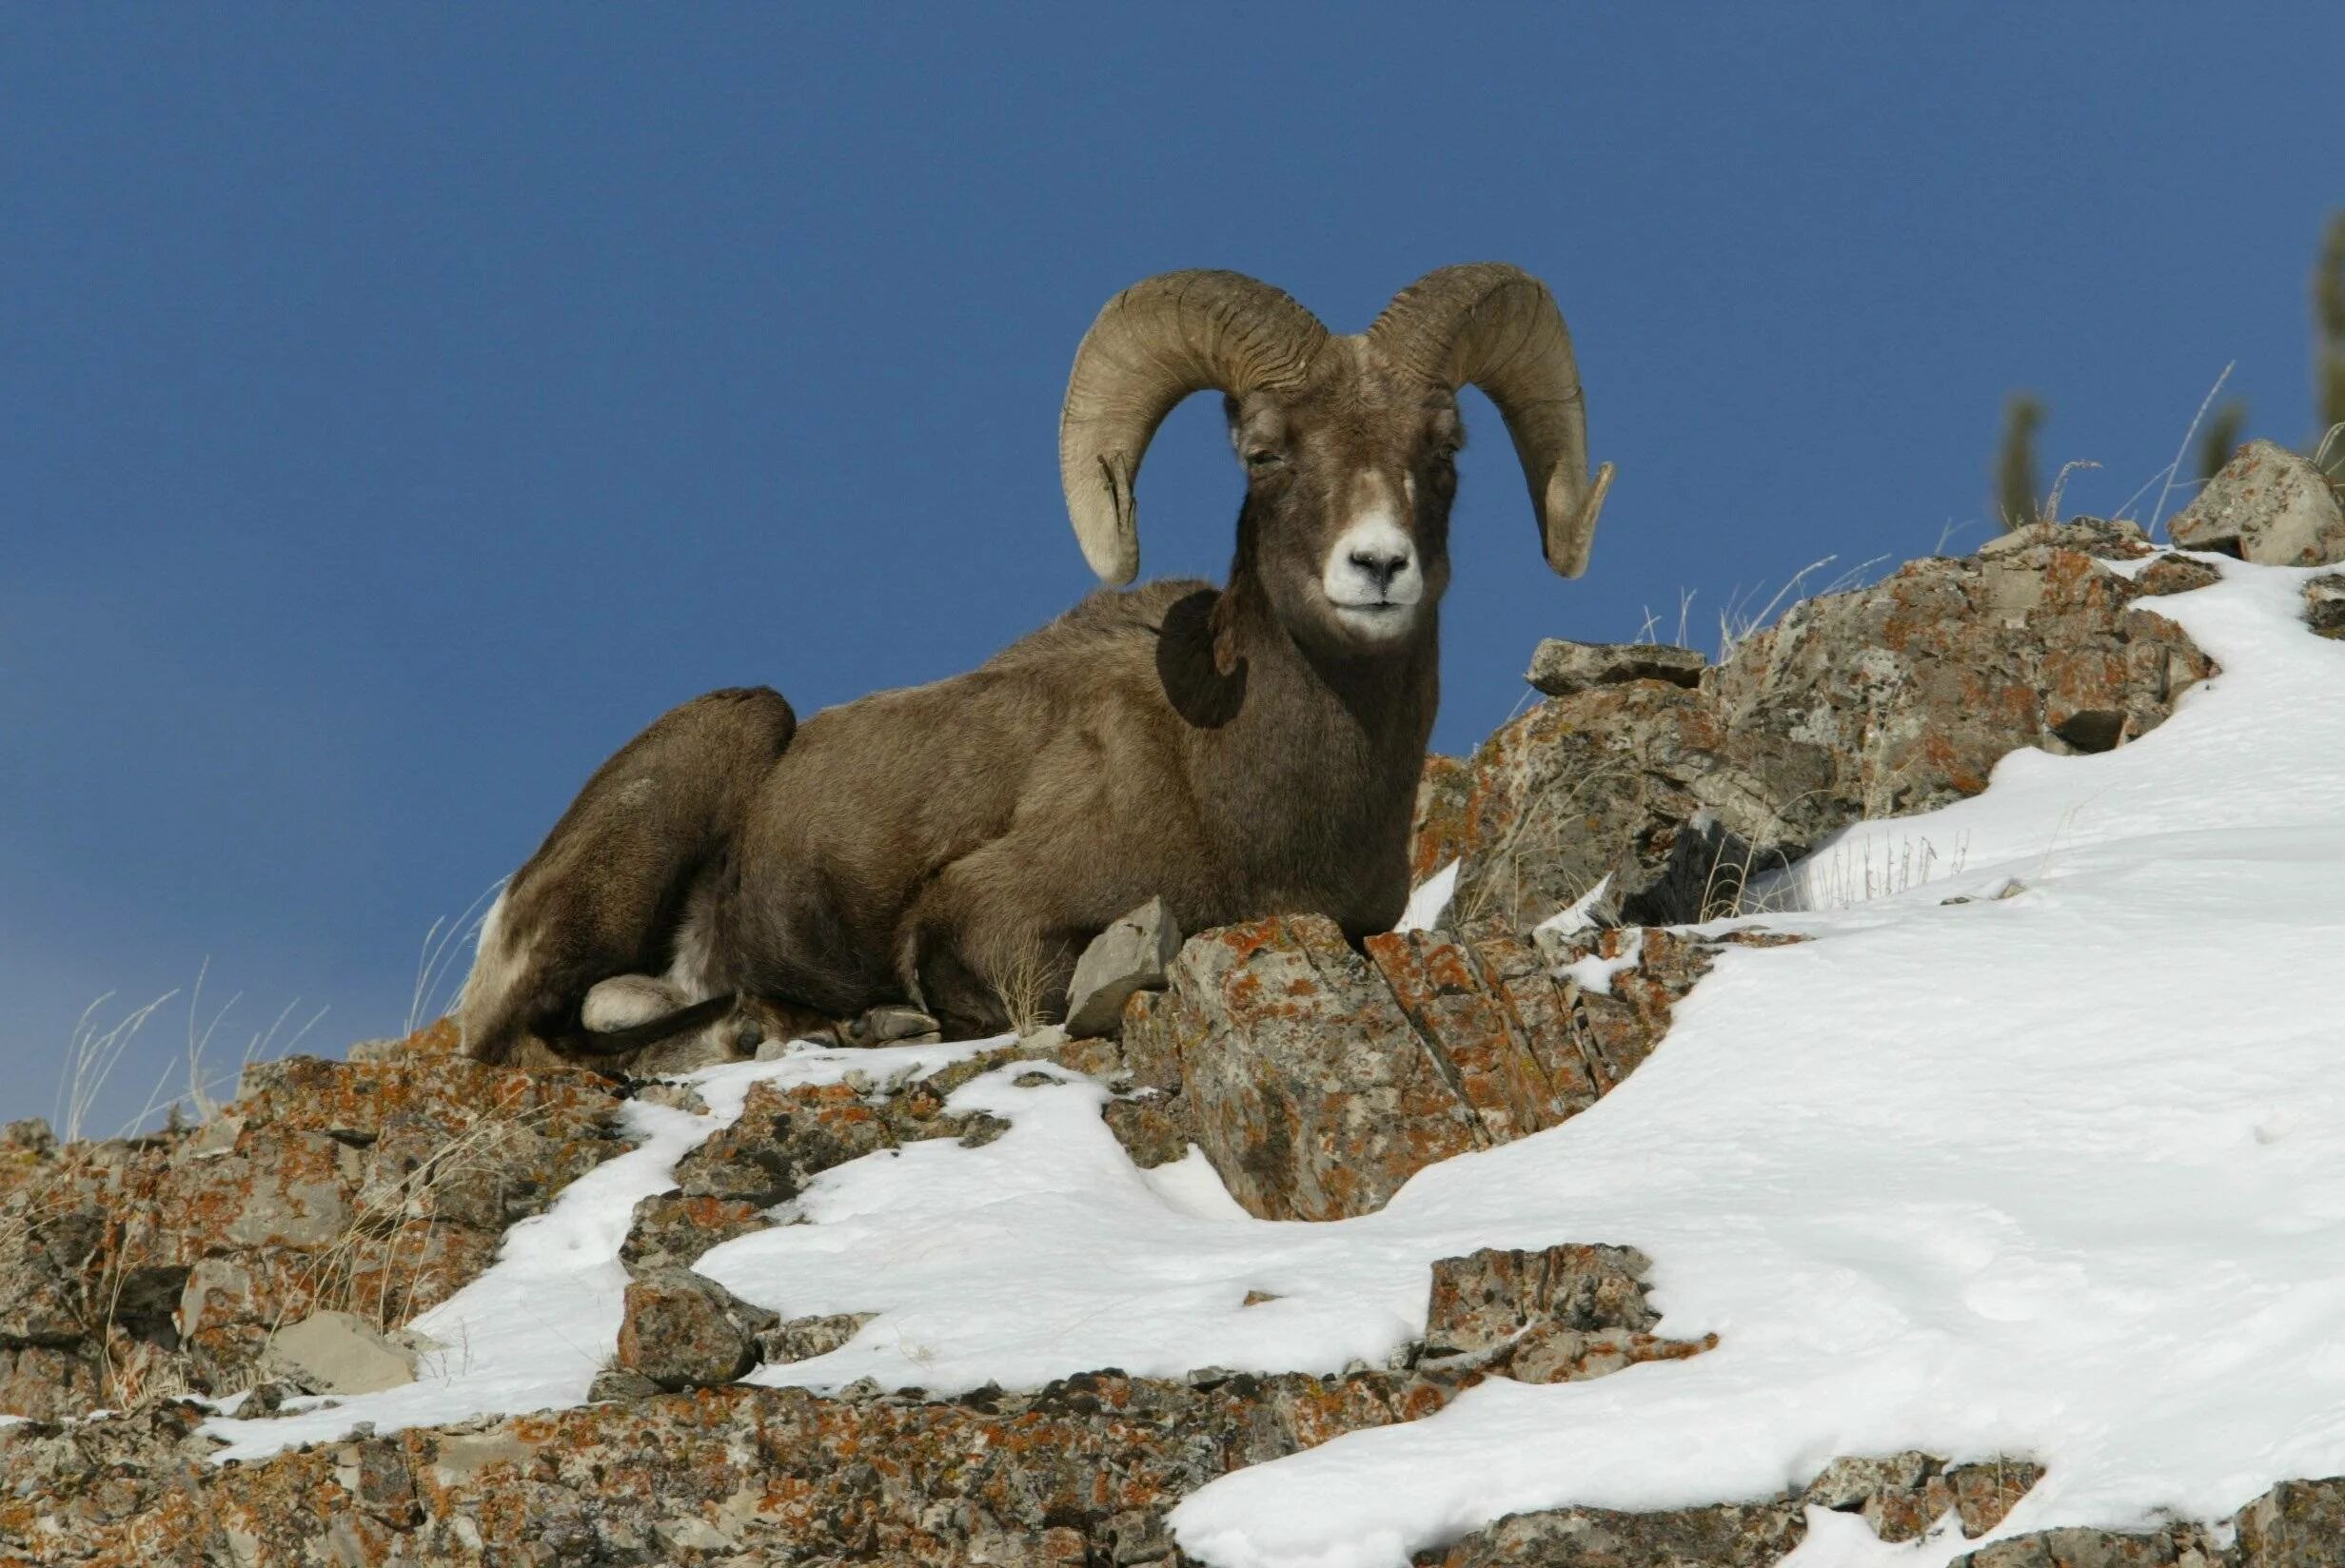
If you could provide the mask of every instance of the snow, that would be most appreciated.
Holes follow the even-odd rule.
[[[1414,888],[1394,929],[1399,931],[1419,931],[1431,930],[1441,917],[1453,896],[1461,862],[1454,858]]]
[[[1011,1124],[993,1144],[920,1143],[824,1172],[779,1226],[719,1245],[697,1265],[745,1298],[785,1314],[878,1313],[839,1351],[750,1375],[766,1385],[1018,1386],[1104,1366],[1170,1377],[1199,1368],[1330,1371],[1384,1358],[1422,1330],[1430,1262],[1479,1247],[1626,1243],[1650,1255],[1663,1334],[1721,1337],[1708,1354],[1561,1386],[1486,1382],[1429,1420],[1357,1433],[1213,1482],[1173,1513],[1182,1547],[1219,1568],[1386,1568],[1509,1512],[1576,1503],[1644,1510],[1779,1495],[1837,1456],[1924,1448],[1958,1461],[2008,1454],[2049,1466],[2000,1533],[2064,1524],[2140,1526],[2162,1513],[2219,1519],[2281,1478],[2345,1473],[2345,1035],[2331,975],[2345,927],[2345,653],[2300,625],[2301,573],[2219,561],[2222,584],[2156,602],[2224,667],[2155,733],[2101,756],[2011,755],[1983,795],[1925,816],[1856,828],[1768,890],[1805,944],[1730,951],[1683,1003],[1665,1044],[1616,1091],[1562,1128],[1424,1170],[1378,1214],[1330,1224],[1258,1222],[1237,1208],[1200,1156],[1146,1173],[1131,1165],[1097,1115],[1106,1090],[1077,1074],[1027,1062],[973,1080],[951,1102]],[[935,1065],[950,1049],[820,1053],[700,1075],[709,1117],[634,1107],[643,1148],[604,1165],[513,1237],[497,1267],[419,1325],[463,1354],[437,1378],[284,1421],[211,1422],[246,1458],[373,1420],[378,1428],[579,1401],[619,1326],[618,1242],[635,1199],[667,1186],[676,1157],[736,1113],[750,1080]],[[1795,1568],[1934,1568],[1972,1546],[1950,1529],[1891,1548],[1848,1517],[1816,1513]]]

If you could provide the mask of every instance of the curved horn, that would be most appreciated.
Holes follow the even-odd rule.
[[[1110,299],[1078,347],[1066,395],[1060,431],[1062,481],[1071,519],[1087,560],[1104,582],[1130,583],[1139,569],[1134,479],[1150,441],[1162,420],[1178,402],[1198,389],[1216,388],[1233,395],[1302,384],[1329,333],[1315,318],[1283,292],[1244,275],[1214,269],[1157,274]]]
[[[1484,263],[1439,268],[1396,295],[1367,334],[1371,344],[1400,367],[1450,389],[1473,383],[1492,399],[1509,429],[1539,520],[1547,561],[1560,576],[1578,577],[1586,567],[1597,519],[1614,470],[1607,462],[1589,480],[1583,395],[1567,328],[1548,289],[1538,279],[1508,264]]]

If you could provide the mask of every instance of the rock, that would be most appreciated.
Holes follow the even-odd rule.
[[[1373,1211],[1416,1171],[1440,1159],[1559,1125],[1615,1086],[1659,1041],[1672,1004],[1706,969],[1716,946],[1665,931],[1595,934],[1589,942],[1636,936],[1608,996],[1551,978],[1544,956],[1524,938],[1486,923],[1463,936],[1432,932],[1385,933],[1355,952],[1328,919],[1291,915],[1206,932],[1185,944],[1171,969],[1169,990],[1135,1003],[1126,1021],[1122,1053],[1136,1092],[1106,1109],[1109,1122],[1137,1162],[1155,1164],[1201,1147],[1239,1203],[1264,1219],[1331,1219]],[[1767,941],[1745,931],[1724,941]]]
[[[1466,1256],[1438,1260],[1433,1265],[1425,1343],[1428,1355],[1470,1354],[1489,1350],[1513,1341],[1529,1325],[1551,1322],[1579,1330],[1650,1328],[1659,1317],[1646,1303],[1642,1279],[1651,1262],[1632,1247],[1566,1245],[1533,1252],[1487,1249]]]
[[[779,1323],[757,1336],[761,1359],[768,1362],[793,1362],[830,1353],[846,1345],[877,1314],[847,1313],[805,1317]]]
[[[2161,597],[2189,592],[2213,585],[2220,580],[2221,573],[2209,563],[2178,555],[2165,554],[2147,563],[2135,573],[2132,580],[2139,597]]]
[[[670,1265],[640,1270],[627,1287],[615,1365],[669,1391],[728,1383],[743,1375],[757,1362],[757,1334],[775,1326],[776,1315],[739,1301],[719,1284],[681,1267]]]
[[[1965,1538],[1976,1539],[1993,1529],[2043,1474],[2042,1467],[2026,1460],[1998,1460],[1948,1467],[1946,1460],[1916,1450],[1885,1457],[1835,1459],[1805,1490],[1803,1500],[1827,1509],[1862,1514],[1880,1539],[1892,1543],[1918,1540],[1952,1510]]]
[[[981,1389],[955,1401],[895,1394],[850,1400],[735,1384],[653,1397],[626,1378],[604,1380],[614,1402],[296,1449],[261,1460],[218,1467],[206,1462],[198,1407],[163,1402],[128,1418],[0,1439],[0,1539],[32,1561],[153,1563],[217,1560],[343,1568],[357,1562],[676,1561],[710,1549],[739,1562],[886,1562],[903,1568],[960,1568],[973,1563],[1177,1564],[1164,1517],[1177,1499],[1229,1471],[1292,1454],[1346,1433],[1432,1414],[1454,1390],[1407,1373],[1374,1372],[1341,1378],[1235,1375],[1205,1386],[1102,1373],[1073,1377],[1031,1392]]]
[[[2345,574],[2331,574],[2307,580],[2305,586],[2306,618],[2312,630],[2321,637],[2345,639]]]
[[[1536,646],[1526,678],[1531,686],[1550,696],[1567,696],[1596,687],[1638,680],[1657,680],[1683,687],[1697,686],[1708,662],[1703,655],[1691,649],[1659,644],[1596,644],[1547,637]]]
[[[2021,529],[1975,558],[1917,561],[1880,584],[1798,604],[1775,627],[1751,635],[1694,690],[1647,682],[1594,687],[1545,702],[1495,733],[1474,755],[1458,840],[1463,860],[1447,924],[1492,918],[1521,930],[1539,924],[1601,886],[1597,921],[1666,925],[1740,910],[1745,882],[1787,865],[1826,833],[1858,819],[1921,812],[1980,792],[2000,757],[2025,745],[2063,755],[2109,749],[2162,723],[2179,691],[2213,669],[2175,624],[2134,606],[2171,581],[2130,582],[2099,562],[2148,553],[2129,527],[2089,521]]]
[[[691,1265],[704,1253],[724,1242],[772,1226],[772,1223],[756,1204],[716,1196],[660,1193],[639,1200],[633,1212],[629,1232],[621,1248],[621,1263],[627,1268]]]
[[[1665,1340],[1646,1332],[1658,1319],[1646,1302],[1641,1277],[1650,1263],[1631,1247],[1564,1245],[1534,1252],[1488,1250],[1435,1263],[1425,1338],[1418,1367],[1430,1373],[1452,1360],[1521,1382],[1545,1383],[1589,1380],[1645,1362],[1684,1359],[1716,1346],[1715,1336],[1693,1342]]]
[[[2055,1529],[2008,1538],[1954,1559],[1948,1568],[2235,1568],[2235,1561],[2209,1533],[2194,1525],[2178,1525],[2148,1533],[2131,1533],[2084,1528]],[[2335,1556],[2313,1556],[2298,1559],[2306,1562],[2334,1563]],[[2251,1558],[2236,1564],[2236,1568],[2264,1568]]]
[[[1113,922],[1088,945],[1073,970],[1065,1028],[1070,1036],[1092,1037],[1119,1034],[1126,1001],[1136,990],[1164,989],[1168,967],[1182,943],[1178,928],[1161,897],[1155,897]]]
[[[1465,810],[1470,772],[1466,759],[1436,754],[1426,757],[1413,812],[1409,857],[1411,886],[1419,884],[1462,855],[1465,845]]]
[[[1463,1539],[1441,1555],[1423,1558],[1443,1568],[1768,1568],[1798,1546],[1805,1534],[1804,1517],[1793,1503],[1770,1502],[1639,1514],[1590,1508],[1570,1508],[1512,1516]]]
[[[987,1142],[1006,1126],[989,1115],[945,1115],[943,1100],[956,1085],[1016,1057],[1015,1049],[986,1053],[887,1091],[862,1093],[853,1082],[782,1088],[764,1081],[752,1086],[737,1121],[684,1156],[675,1168],[680,1192],[686,1199],[715,1198],[763,1209],[796,1197],[818,1173],[864,1155],[930,1138],[957,1137],[975,1143]]]
[[[2310,566],[2345,561],[2345,513],[2323,475],[2305,459],[2272,442],[2258,439],[2242,447],[2184,511],[2173,519],[2169,535],[2181,547],[2230,554],[2261,565]]]
[[[291,1382],[309,1393],[347,1395],[374,1392],[415,1381],[414,1354],[392,1343],[376,1325],[349,1311],[320,1311],[274,1332],[259,1361],[260,1375]]]
[[[2284,1481],[2237,1513],[2235,1568],[2334,1568],[2345,1537],[2345,1476],[2307,1481]]]
[[[2047,546],[2078,552],[2100,559],[2136,559],[2154,552],[2142,529],[2131,520],[2079,517],[2058,522],[2040,522],[2010,530],[1982,544],[1976,553],[1981,559],[2031,551]]]

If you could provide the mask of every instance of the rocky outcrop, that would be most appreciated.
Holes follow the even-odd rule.
[[[615,1134],[619,1087],[587,1071],[527,1072],[485,1067],[452,1054],[453,1027],[443,1024],[399,1049],[378,1048],[356,1063],[293,1057],[248,1067],[237,1099],[202,1127],[42,1150],[0,1169],[0,1412],[53,1419],[185,1389],[227,1391],[246,1384],[272,1332],[321,1312],[348,1311],[386,1329],[437,1303],[486,1266],[510,1224],[541,1211],[568,1182],[626,1147]]]
[[[2331,574],[2307,580],[2304,591],[2307,621],[2314,633],[2326,637],[2345,639],[2345,574]]]
[[[1721,946],[1777,940],[1752,931],[1704,941],[1667,931],[1597,932],[1541,951],[1532,941],[1488,923],[1462,934],[1420,932],[1372,936],[1359,952],[1324,917],[1293,916],[1247,923],[1192,938],[1172,965],[1169,990],[1135,1000],[1125,1022],[1121,1067],[1134,1097],[1109,1116],[1137,1162],[1153,1165],[1198,1145],[1241,1204],[1264,1218],[1326,1220],[1373,1211],[1426,1165],[1559,1125],[1611,1089],[1648,1054],[1666,1029],[1670,1005],[1701,976]],[[1592,955],[1615,970],[1605,991],[1555,974],[1555,965]]]
[[[1995,761],[2020,746],[2065,754],[2109,750],[2162,723],[2179,692],[2213,669],[2177,625],[2140,607],[2142,599],[2212,581],[2208,568],[2175,556],[2150,561],[2132,578],[2103,568],[2103,559],[2141,560],[2156,554],[2130,525],[2088,521],[2020,529],[1969,558],[1917,561],[1880,584],[1802,603],[1686,687],[1683,671],[1588,686],[1542,704],[1495,734],[1472,757],[1458,825],[1446,840],[1464,859],[1448,919],[1531,927],[1603,887],[1594,915],[1606,922],[1681,923],[1736,911],[1750,875],[1785,865],[1828,832],[1859,819],[1923,812],[1982,790]]]
[[[2260,439],[2243,445],[2185,510],[2171,520],[2170,533],[2178,546],[2227,554],[2262,565],[2313,566],[2345,561],[2345,510],[2324,475],[2303,457]]]

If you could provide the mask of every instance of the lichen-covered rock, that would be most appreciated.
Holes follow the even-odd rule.
[[[1595,687],[1635,680],[1658,680],[1687,687],[1697,686],[1708,661],[1693,649],[1658,644],[1597,644],[1547,637],[1537,645],[1525,679],[1535,689],[1550,696],[1567,696]]]
[[[1020,1055],[1013,1049],[987,1053],[906,1084],[881,1088],[855,1079],[833,1084],[780,1087],[767,1081],[752,1085],[738,1119],[680,1160],[676,1172],[679,1193],[687,1199],[717,1199],[762,1209],[794,1199],[819,1172],[877,1151],[925,1139],[952,1137],[985,1143],[1000,1131],[1000,1123],[982,1115],[946,1115],[943,1101],[959,1083]]]
[[[1882,1540],[1897,1543],[1918,1539],[1952,1511],[1965,1538],[1976,1539],[1995,1527],[2043,1474],[2041,1467],[2026,1460],[2002,1460],[1951,1466],[1942,1459],[1916,1450],[1884,1457],[1849,1457],[1834,1460],[1805,1490],[1803,1500],[1826,1509],[1861,1514]]]
[[[741,1302],[716,1282],[675,1265],[639,1269],[625,1290],[623,1318],[618,1340],[616,1365],[669,1391],[731,1382],[756,1365],[759,1335],[777,1326],[776,1314]]]
[[[1072,1378],[1029,1394],[985,1389],[950,1402],[908,1396],[850,1400],[736,1385],[432,1431],[357,1439],[219,1469],[206,1462],[193,1406],[160,1404],[128,1421],[0,1430],[0,1541],[21,1560],[125,1564],[226,1560],[255,1565],[545,1561],[673,1562],[713,1554],[739,1561],[887,1562],[912,1568],[959,1568],[975,1562],[1178,1563],[1163,1517],[1181,1497],[1232,1469],[1282,1457],[1354,1430],[1421,1418],[1442,1407],[1457,1385],[1405,1373],[1230,1378],[1199,1384],[1099,1374]]]
[[[1417,1560],[1444,1568],[1768,1568],[1799,1545],[1806,1531],[1802,1511],[1786,1501],[1644,1513],[1575,1507],[1518,1515],[1473,1533],[1440,1554],[1425,1554]]]
[[[1372,1211],[1427,1164],[1561,1124],[1615,1086],[1652,1048],[1667,1026],[1669,1007],[1705,970],[1719,944],[1666,931],[1595,933],[1588,947],[1623,957],[1608,996],[1552,976],[1549,957],[1523,938],[1487,922],[1461,935],[1415,931],[1370,937],[1361,954],[1322,916],[1281,916],[1202,933],[1181,949],[1165,992],[1137,999],[1125,1024],[1122,1061],[1140,1094],[1109,1109],[1109,1120],[1137,1162],[1153,1165],[1198,1145],[1242,1205],[1267,1219],[1331,1219]],[[1721,942],[1768,941],[1762,933],[1735,933]]]
[[[2015,1537],[1991,1543],[1955,1559],[1949,1568],[2250,1568],[2247,1563],[2236,1563],[2211,1532],[2189,1523],[2143,1533],[2118,1532],[2087,1528],[2059,1528]],[[2333,1555],[2302,1558],[2306,1563],[2335,1563]]]
[[[724,1242],[769,1227],[772,1223],[756,1204],[737,1199],[670,1192],[647,1196],[636,1205],[628,1235],[621,1245],[621,1263],[631,1269],[670,1264],[688,1267],[708,1250]]]
[[[2345,1554],[2345,1476],[2320,1480],[2283,1482],[2238,1512],[2236,1518],[2237,1538],[2228,1568],[2332,1568]]]
[[[1410,875],[1412,884],[1421,882],[1459,857],[1465,846],[1464,813],[1470,772],[1466,759],[1434,753],[1426,758],[1415,802],[1410,843]]]
[[[2270,441],[2258,440],[2243,445],[2170,526],[2172,539],[2185,548],[2223,552],[2262,565],[2309,566],[2345,561],[2345,510],[2323,475],[2307,460]]]
[[[1716,1338],[1676,1342],[1648,1333],[1659,1317],[1646,1302],[1642,1277],[1650,1262],[1633,1248],[1597,1245],[1561,1245],[1535,1252],[1489,1249],[1435,1263],[1420,1369],[1439,1368],[1449,1358],[1519,1382],[1558,1382],[1604,1376],[1639,1362],[1683,1359],[1716,1346]]]
[[[2178,627],[2138,602],[2208,581],[2203,564],[2150,562],[2131,580],[2100,563],[2151,555],[2136,529],[2090,520],[2018,530],[1971,558],[1924,559],[1872,586],[1806,601],[1743,643],[1692,689],[1653,678],[1594,687],[1546,702],[1494,734],[1474,755],[1462,815],[1462,866],[1447,922],[1494,918],[1521,930],[1541,922],[1601,886],[1599,922],[1678,923],[1733,911],[1748,877],[1784,866],[1825,833],[1855,820],[1925,811],[1982,790],[1996,760],[2022,746],[2067,754],[2108,750],[2162,723],[2178,693],[2213,668]]]
[[[2325,637],[2345,638],[2345,574],[2330,574],[2307,580],[2304,590],[2307,622],[2315,633]]]
[[[0,1256],[30,1246],[41,1266],[0,1267],[0,1412],[54,1419],[171,1386],[227,1392],[246,1383],[272,1331],[321,1311],[353,1311],[383,1329],[433,1306],[488,1266],[508,1225],[543,1209],[568,1182],[626,1147],[614,1136],[619,1088],[587,1071],[526,1072],[483,1066],[438,1048],[439,1026],[359,1063],[290,1058],[247,1066],[237,1101],[206,1124],[93,1144],[23,1141],[7,1152],[7,1197],[0,1200]]]

